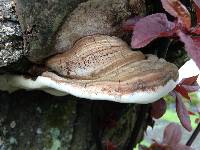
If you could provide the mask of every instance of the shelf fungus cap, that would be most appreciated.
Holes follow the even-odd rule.
[[[61,95],[70,94],[81,98],[85,98],[93,100],[106,100],[124,103],[141,103],[139,104],[151,103],[166,95],[175,88],[178,75],[178,68],[173,64],[168,62],[163,59],[160,59],[153,55],[145,55],[139,51],[132,51],[127,44],[118,38],[104,35],[94,35],[85,37],[76,42],[72,48],[64,53],[54,56],[47,61],[46,64],[53,72],[45,72],[34,80],[25,78],[21,76],[6,75],[6,83],[12,91],[16,90],[17,88],[30,89],[40,89],[55,95]]]

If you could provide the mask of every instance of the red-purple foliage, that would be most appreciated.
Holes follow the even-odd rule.
[[[164,131],[164,133],[162,141],[160,142],[155,141],[152,145],[148,148],[144,146],[142,146],[141,145],[140,150],[192,150],[192,148],[190,148],[190,147],[180,143],[182,134],[181,129],[179,125],[175,123],[169,123],[171,124],[167,125]]]
[[[179,36],[181,41],[184,43],[185,43],[185,48],[189,54],[193,59],[196,63],[199,68],[200,68],[200,40],[199,38],[195,38],[184,33],[185,32],[179,31],[178,33],[178,37]]]
[[[134,29],[134,24],[135,24],[142,18],[138,16],[133,17],[135,18],[130,18],[130,19],[124,22],[123,21],[122,27],[124,30],[125,31],[133,31]]]
[[[200,88],[196,81],[198,77],[198,76],[199,75],[191,77],[182,79],[177,85],[174,90],[170,92],[170,95],[174,97],[176,101],[176,111],[179,119],[183,127],[189,131],[191,131],[192,130],[191,123],[189,115],[196,115],[196,114],[190,111],[189,112],[183,102],[183,97],[189,100],[190,103],[190,98],[188,93],[191,92],[198,91]],[[151,115],[152,117],[157,119],[161,117],[165,113],[166,109],[166,104],[163,98],[161,98],[161,99],[153,103],[152,102],[151,111]]]
[[[193,0],[194,2],[194,6],[196,14],[197,22],[198,25],[200,22],[200,0]]]
[[[176,101],[176,111],[181,123],[186,130],[190,131],[192,130],[191,123],[189,115],[197,115],[192,112],[187,110],[187,109],[183,102],[183,97],[189,100],[190,103],[190,98],[188,93],[191,92],[198,91],[200,88],[196,81],[198,77],[198,76],[199,75],[191,77],[182,79],[177,85],[174,90],[170,92],[170,95],[174,97]],[[151,111],[151,115],[152,117],[157,119],[161,117],[165,113],[166,109],[166,104],[163,98],[160,99],[160,100],[153,103],[152,102]]]
[[[198,84],[197,85],[197,81],[198,75],[197,75],[195,76],[194,76],[187,78],[182,79],[179,83],[179,86],[183,87],[187,92],[194,92],[199,90],[200,88]]]
[[[141,19],[137,22],[129,20],[128,22],[128,26],[124,25],[125,30],[127,28],[131,29],[131,25],[132,25],[133,33],[132,40],[131,44],[133,48],[141,48],[145,46],[151,42],[153,40],[160,37],[179,37],[181,41],[185,44],[185,48],[188,53],[194,60],[199,68],[200,68],[200,38],[196,37],[200,35],[200,0],[194,0],[194,5],[196,12],[197,23],[195,27],[191,27],[191,17],[189,12],[186,8],[180,1],[181,0],[161,0],[164,9],[170,14],[175,17],[175,18],[174,22],[169,21],[164,13],[159,13],[147,16]]]
[[[200,8],[200,0],[193,0],[198,7]]]
[[[133,31],[132,39],[131,44],[132,48],[140,48],[144,47],[157,38],[164,37],[179,38],[180,41],[184,43],[185,49],[191,57],[196,63],[200,69],[200,0],[193,0],[193,4],[196,14],[196,26],[192,27],[191,24],[191,16],[189,12],[185,6],[178,0],[161,0],[164,9],[171,15],[175,17],[173,22],[168,20],[166,15],[162,13],[158,13],[147,16],[143,18],[137,19],[132,19],[123,24],[123,28],[127,31]],[[176,111],[181,123],[186,130],[190,131],[192,130],[191,123],[189,115],[197,115],[187,109],[183,102],[183,97],[189,100],[188,102],[191,102],[188,92],[193,92],[199,90],[199,86],[196,82],[198,75],[190,78],[185,79],[181,80],[174,90],[169,93],[176,99]],[[158,150],[156,149],[165,150],[175,150],[179,149],[184,150],[190,150],[190,147],[179,143],[181,138],[181,131],[179,126],[175,124],[171,124],[166,127],[163,140],[161,143],[155,142],[148,148],[144,146],[140,146],[140,150]],[[162,99],[152,104],[151,109],[151,116],[155,118],[160,118],[165,112],[166,108],[166,104]],[[199,123],[199,117],[195,120]]]
[[[176,93],[176,111],[181,123],[185,129],[189,130],[187,131],[192,131],[191,123],[190,119],[189,114],[182,100],[182,98],[180,94],[178,93]]]
[[[155,39],[161,37],[179,37],[180,41],[181,41],[185,44],[185,48],[188,53],[193,59],[196,63],[200,69],[200,36],[200,20],[200,0],[193,0],[196,13],[197,22],[195,27],[191,27],[191,17],[189,12],[185,6],[178,0],[161,0],[164,9],[171,15],[175,18],[173,22],[169,21],[166,15],[162,13],[153,14],[140,19],[139,18],[137,23],[134,19],[128,21],[128,25],[124,24],[123,28],[132,29],[133,31],[132,41],[131,44],[133,48],[141,48],[145,46]],[[194,77],[186,79],[183,79],[170,94],[176,99],[176,110],[181,123],[186,129],[190,131],[192,130],[188,112],[181,98],[184,97],[190,101],[190,98],[188,92],[198,91],[199,87],[196,83],[197,76]],[[152,117],[159,118],[163,114],[164,110],[164,104],[160,103],[162,101],[152,104],[152,108],[151,113]],[[153,105],[159,105],[160,109],[156,110]]]
[[[194,84],[196,84],[197,80],[199,75],[195,75],[197,76],[194,76],[187,78],[182,79],[179,83],[179,84],[184,85],[186,85],[190,86]]]
[[[182,85],[178,84],[175,88],[175,91],[179,93],[184,97],[187,99],[191,99],[190,98],[188,94],[188,92]]]
[[[189,12],[185,6],[183,5],[182,4],[179,0],[161,0],[163,7],[168,13],[177,18],[177,22],[183,26],[184,28],[189,29],[190,29],[191,25],[191,17]]]
[[[166,15],[161,13],[157,13],[143,18],[138,21],[135,25],[133,34],[132,39],[132,44],[131,42],[132,47],[136,48],[140,48],[145,46],[155,39],[162,36],[168,37],[173,35],[173,29],[175,28],[175,24],[172,22],[168,21]]]
[[[165,101],[162,97],[161,99],[151,104],[151,117],[156,118],[154,119],[159,119],[160,118],[165,114],[167,106]]]
[[[171,96],[173,96],[176,100],[176,111],[181,123],[185,129],[186,128],[189,132],[190,131],[192,130],[191,123],[189,115],[190,114],[186,107],[185,106],[183,102],[182,97],[184,97],[189,100],[190,100],[190,98],[188,94],[188,92],[200,90],[198,89],[200,88],[196,81],[198,77],[198,76],[199,75],[191,77],[182,79],[176,87],[171,93],[170,91]]]

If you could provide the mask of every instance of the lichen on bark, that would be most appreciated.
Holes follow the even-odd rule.
[[[7,66],[7,65],[17,61],[22,58],[22,56],[26,53],[23,49],[23,42],[21,28],[18,21],[17,22],[17,17],[15,14],[14,6],[14,2],[10,0],[0,0],[0,67]]]
[[[76,98],[72,96],[58,97],[52,96],[39,91],[31,92],[19,91],[12,94],[9,94],[5,92],[0,92],[0,97],[1,101],[0,106],[0,150],[6,150],[10,149],[15,150],[67,150],[89,150],[106,149],[107,142],[111,143],[119,149],[132,150],[132,147],[142,139],[144,129],[149,124],[148,119],[148,106],[146,105],[123,104],[104,101],[93,101]]]

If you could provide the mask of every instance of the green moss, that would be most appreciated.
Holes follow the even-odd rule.
[[[53,144],[51,148],[49,149],[52,150],[57,150],[61,147],[61,143],[60,140],[56,139],[53,139]]]
[[[46,136],[43,140],[43,145],[44,145],[46,149],[50,149],[52,147],[53,143],[53,142],[50,135],[48,136]],[[48,133],[47,132],[47,134],[48,134]]]
[[[52,137],[52,145],[50,149],[51,150],[58,150],[61,146],[61,141],[59,140],[60,130],[57,128],[51,128],[50,131],[50,133]]]
[[[44,118],[48,119],[47,120],[47,124],[49,127],[63,129],[65,127],[67,120],[68,122],[69,117],[71,117],[75,108],[75,101],[71,101],[70,99],[69,103],[68,103],[64,105],[51,105],[51,106],[46,114],[48,116]]]

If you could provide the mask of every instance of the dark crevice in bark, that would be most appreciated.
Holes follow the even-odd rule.
[[[135,124],[135,126],[132,131],[129,142],[127,145],[128,146],[123,149],[126,150],[132,150],[133,148],[137,143],[138,141],[139,143],[138,138],[139,137],[135,135],[140,135],[139,133],[141,132],[141,128],[142,128],[146,127],[143,125],[147,125],[147,114],[149,111],[149,106],[147,105],[141,105],[141,106],[138,111],[137,109],[136,112],[138,112],[137,115],[137,120]]]
[[[94,106],[96,106],[96,102],[92,102],[91,116],[92,120],[91,126],[92,134],[93,134],[96,145],[96,149],[99,150],[103,150],[102,144],[101,141],[100,131],[99,128],[100,130],[99,122],[99,118],[96,111],[96,107]]]

